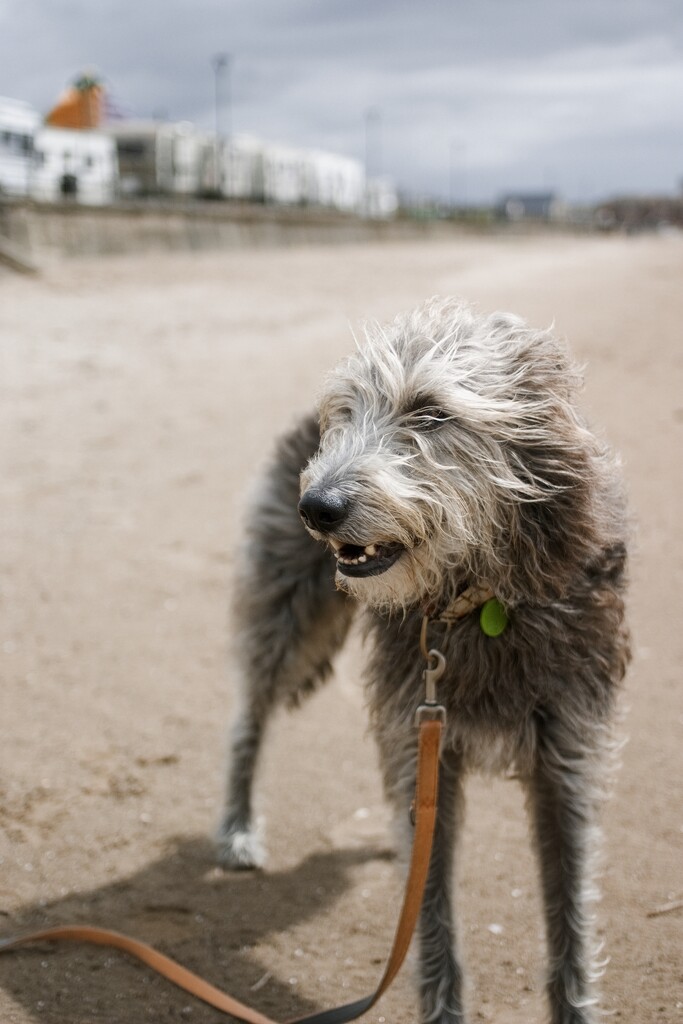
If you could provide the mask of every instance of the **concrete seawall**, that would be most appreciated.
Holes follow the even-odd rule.
[[[183,251],[256,247],[282,247],[306,244],[336,244],[453,234],[453,225],[404,219],[375,221],[329,211],[242,205],[213,202],[164,202],[151,200],[100,208],[71,205],[38,205],[26,202],[6,202],[0,205],[0,244],[5,238],[13,252],[22,251],[28,260],[40,264],[53,258],[176,250]]]

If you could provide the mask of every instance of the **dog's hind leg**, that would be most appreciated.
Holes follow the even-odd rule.
[[[526,782],[532,823],[540,865],[549,960],[548,987],[552,1024],[591,1024],[595,1019],[594,1002],[590,991],[591,973],[590,955],[591,921],[586,904],[591,897],[589,871],[595,839],[595,801],[593,779],[595,756],[585,749],[585,738],[578,740],[566,735],[557,722],[543,722],[538,728],[538,748],[535,768]]]
[[[252,825],[252,786],[259,752],[271,711],[279,704],[295,705],[329,675],[333,656],[344,641],[353,613],[353,603],[334,588],[334,560],[326,549],[312,540],[302,525],[297,511],[300,472],[318,448],[319,432],[316,420],[310,417],[282,439],[248,518],[246,544],[235,590],[236,655],[242,682],[241,709],[233,731],[226,806],[217,839],[219,862],[231,868],[252,868],[262,863],[263,853]]]

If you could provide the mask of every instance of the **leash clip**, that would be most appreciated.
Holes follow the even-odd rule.
[[[438,720],[443,724],[446,719],[446,712],[444,707],[437,703],[437,693],[436,686],[446,670],[446,660],[443,654],[437,649],[427,649],[426,636],[428,619],[426,615],[423,620],[420,641],[421,650],[427,661],[427,666],[423,672],[423,678],[425,689],[425,699],[418,707],[416,713],[416,724],[420,726],[421,722]]]
[[[425,700],[427,704],[436,704],[436,685],[443,675],[446,668],[446,660],[443,654],[439,651],[432,648],[429,652],[428,666],[423,673],[423,678],[425,686]]]

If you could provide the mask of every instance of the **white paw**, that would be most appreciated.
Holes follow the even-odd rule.
[[[228,821],[222,826],[217,835],[216,839],[217,859],[220,865],[226,868],[242,870],[259,868],[263,866],[265,859],[265,852],[260,837],[255,831],[241,829]]]

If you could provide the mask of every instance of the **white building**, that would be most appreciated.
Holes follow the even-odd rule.
[[[279,144],[266,143],[263,147],[262,155],[263,163],[263,189],[265,202],[277,205],[301,205],[307,201],[307,171],[305,151],[297,148]]]
[[[40,114],[26,102],[0,97],[0,193],[18,196],[27,195],[30,189],[34,134],[40,122]]]
[[[240,200],[263,201],[264,197],[264,144],[252,136],[240,135],[231,138],[223,147],[223,174],[221,190],[226,197]]]
[[[107,125],[105,130],[115,140],[118,154],[121,193],[125,195],[149,195],[162,194],[193,195],[199,193],[201,185],[200,176],[205,139],[189,122],[160,122],[130,121]]]
[[[116,148],[114,141],[102,132],[86,129],[73,130],[60,128],[44,127],[36,132],[34,143],[34,165],[31,178],[30,193],[35,200],[45,202],[57,202],[67,199],[89,205],[105,205],[113,202],[116,196],[118,176]]]
[[[240,134],[219,142],[217,151],[215,138],[207,139],[202,153],[200,177],[200,194],[247,201],[262,202],[264,198],[263,161],[264,143],[252,136]]]
[[[355,159],[328,152],[314,150],[307,153],[307,175],[306,198],[311,204],[334,208],[346,212],[361,212],[364,198],[365,178],[362,164]]]

